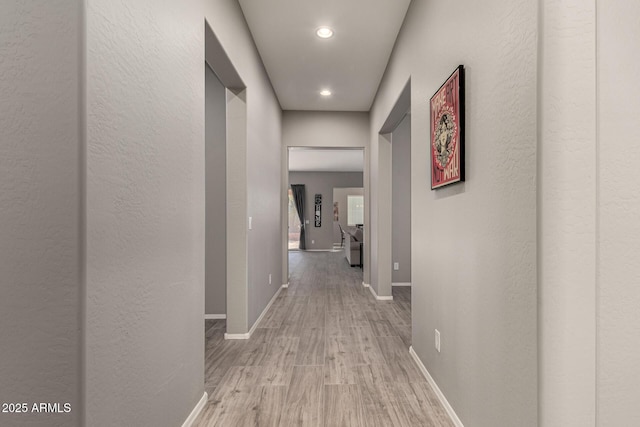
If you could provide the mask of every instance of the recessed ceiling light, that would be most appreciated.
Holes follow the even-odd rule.
[[[316,31],[317,36],[321,38],[326,39],[332,37],[334,33],[332,29],[331,28],[326,26],[321,26],[323,27],[319,27]]]
[[[330,90],[326,89],[320,91],[320,95],[324,96],[326,97],[331,95],[333,93]]]

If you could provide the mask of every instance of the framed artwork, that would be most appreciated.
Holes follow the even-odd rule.
[[[430,120],[431,186],[432,190],[454,183],[464,181],[464,65],[459,65],[456,69],[430,99]]]
[[[322,195],[320,194],[315,194],[314,200],[315,202],[315,227],[321,227],[321,213],[322,199]]]

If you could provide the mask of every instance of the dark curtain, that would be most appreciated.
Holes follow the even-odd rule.
[[[301,226],[300,227],[300,236],[299,249],[303,250],[306,249],[305,238],[305,223],[304,219],[305,203],[305,185],[301,184],[297,185],[292,183],[291,188],[297,211]]]

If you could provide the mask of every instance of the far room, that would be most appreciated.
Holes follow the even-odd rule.
[[[360,148],[326,148],[290,147],[288,151],[288,241],[290,272],[300,271],[300,263],[311,262],[315,263],[322,258],[324,264],[338,264],[332,268],[362,277],[364,259],[364,246],[365,209],[363,169],[364,165],[364,150]]]

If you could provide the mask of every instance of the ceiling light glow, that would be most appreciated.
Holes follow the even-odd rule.
[[[323,27],[319,27],[316,31],[316,35],[321,38],[326,39],[332,37],[334,33],[332,29],[331,28],[326,26],[321,26]]]
[[[333,93],[330,90],[326,89],[320,91],[320,95],[324,96],[326,97],[331,95]]]

